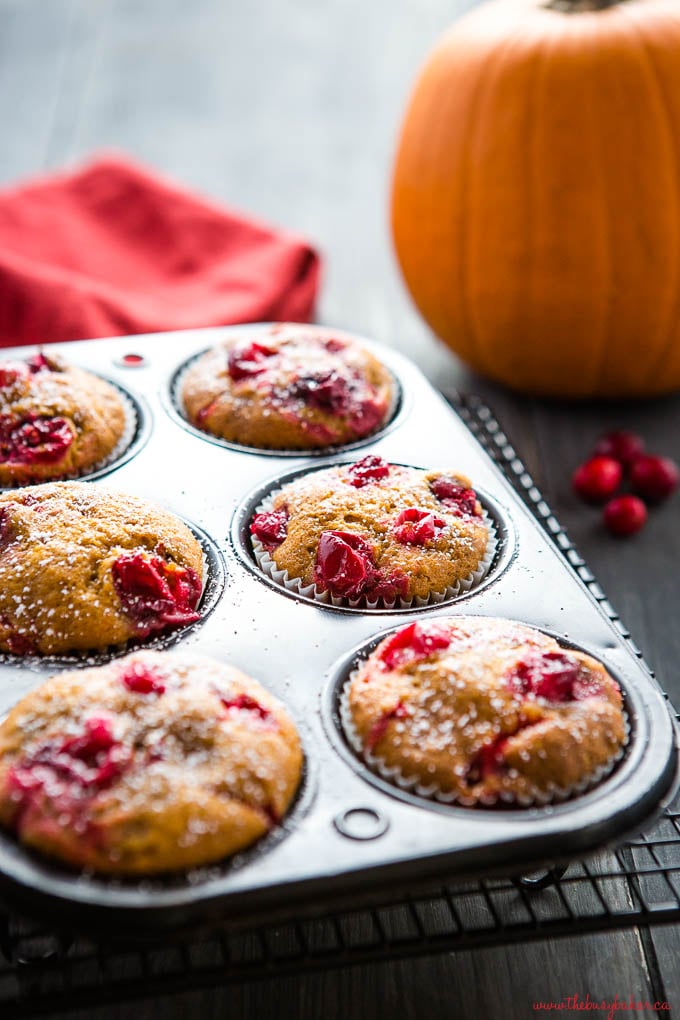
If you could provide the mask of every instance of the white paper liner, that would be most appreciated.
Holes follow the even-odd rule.
[[[87,478],[105,469],[119,459],[129,448],[133,441],[139,425],[137,409],[131,400],[117,384],[104,380],[109,383],[115,391],[123,408],[125,420],[123,433],[113,449],[106,457],[94,464],[75,472],[48,477],[36,482],[19,481],[0,487],[0,491],[6,491],[41,484],[47,484],[52,482],[76,480],[80,478]]]
[[[502,791],[497,794],[467,797],[454,791],[441,791],[435,783],[423,785],[417,776],[406,776],[398,766],[390,766],[380,757],[365,749],[354,724],[349,702],[350,687],[358,672],[354,669],[343,685],[339,700],[339,717],[345,736],[356,755],[381,777],[393,785],[424,798],[442,803],[471,807],[477,806],[492,807],[500,802],[506,805],[516,805],[527,808],[565,801],[592,789],[611,773],[624,754],[630,738],[630,725],[627,713],[623,708],[625,732],[623,744],[612,758],[578,783],[566,788],[550,782],[544,790],[536,788],[532,794],[514,794],[509,791]]]
[[[488,538],[485,553],[476,570],[442,592],[431,593],[427,598],[418,596],[409,599],[400,598],[390,601],[381,598],[370,600],[362,596],[355,599],[332,595],[327,591],[320,591],[314,583],[305,585],[300,578],[290,578],[287,570],[281,570],[258,539],[251,535],[252,548],[259,568],[277,585],[304,597],[313,599],[321,604],[337,607],[365,608],[369,610],[382,609],[392,610],[397,609],[423,608],[447,602],[475,589],[487,575],[495,557],[498,544],[498,537],[494,522],[483,507],[482,516],[488,530]],[[273,510],[273,500],[283,489],[275,489],[254,510],[253,515]]]
[[[380,425],[372,432],[356,439],[340,443],[304,448],[257,447],[227,439],[198,426],[188,416],[182,397],[182,390],[187,373],[206,351],[190,358],[177,372],[172,382],[170,393],[171,401],[176,411],[186,423],[200,435],[204,435],[228,448],[239,447],[248,450],[262,450],[272,454],[290,454],[302,457],[308,454],[321,455],[361,446],[378,438],[391,423],[396,415],[402,395],[401,383],[391,368],[382,362],[381,363],[391,377],[393,385],[389,407]]]

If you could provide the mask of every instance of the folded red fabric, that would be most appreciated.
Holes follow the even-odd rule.
[[[73,173],[57,175],[0,193],[0,347],[265,320],[309,321],[313,313],[319,278],[319,256],[304,239],[269,227],[189,193],[126,159],[106,156]]]

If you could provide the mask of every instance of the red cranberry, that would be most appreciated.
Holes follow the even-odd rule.
[[[654,503],[663,501],[673,493],[680,483],[680,470],[675,462],[669,458],[653,455],[645,455],[638,458],[631,467],[631,485],[634,491],[648,501]]]
[[[137,662],[127,667],[121,678],[125,686],[132,692],[144,695],[152,694],[161,695],[165,692],[166,686],[162,679],[152,670],[141,663]]]
[[[643,439],[631,431],[619,430],[605,434],[597,441],[593,452],[595,456],[604,456],[619,461],[624,468],[628,468],[640,456],[644,453],[645,445]]]
[[[228,370],[230,377],[233,381],[239,381],[261,373],[268,368],[267,360],[277,354],[277,350],[257,342],[253,342],[248,345],[234,348],[228,352]]]
[[[372,396],[359,402],[358,406],[350,411],[350,426],[356,435],[362,437],[371,434],[382,424],[386,410],[386,406],[384,402],[379,401]]]
[[[331,414],[344,414],[348,412],[353,400],[351,384],[345,376],[333,369],[326,371],[299,377],[291,388],[293,396],[302,398],[308,405]]]
[[[353,464],[347,469],[349,478],[349,484],[357,488],[362,487],[372,482],[376,482],[388,476],[390,472],[391,465],[378,455],[368,455]]]
[[[19,380],[23,378],[27,378],[29,373],[25,363],[17,361],[5,361],[0,364],[0,390],[14,387]]]
[[[329,338],[323,341],[324,346],[328,352],[333,354],[338,353],[346,348],[347,344],[345,340],[338,338]]]
[[[433,540],[437,531],[445,526],[445,521],[432,513],[413,507],[399,512],[392,530],[395,537],[401,544],[423,545]]]
[[[397,718],[404,718],[409,715],[408,708],[400,701],[394,708],[384,713],[381,718],[377,720],[370,730],[365,742],[365,746],[366,750],[371,751],[384,735],[391,720]]]
[[[49,371],[53,370],[53,365],[47,357],[41,352],[26,359],[26,363],[29,369],[32,374],[37,374],[42,371]]]
[[[247,713],[251,715],[253,719],[258,720],[261,724],[265,724],[268,729],[277,726],[270,710],[266,708],[253,698],[246,693],[242,693],[232,698],[220,696],[221,702],[225,710],[226,714]]]
[[[642,500],[635,496],[629,495],[625,495],[614,498],[605,505],[603,518],[605,525],[612,534],[621,537],[626,537],[634,534],[642,529],[647,519],[647,509]]]
[[[392,670],[399,666],[426,658],[436,651],[448,648],[452,639],[451,633],[445,628],[436,624],[425,625],[415,622],[399,630],[386,640],[380,652],[380,659],[386,669]]]
[[[568,653],[553,651],[548,652],[536,651],[528,655],[516,665],[508,677],[509,685],[516,692],[523,695],[529,694],[559,703],[574,700],[574,685],[581,675],[582,669],[580,662]]]
[[[82,825],[82,816],[92,796],[112,785],[131,763],[131,751],[115,739],[110,720],[105,718],[90,718],[85,721],[83,731],[78,735],[60,741],[50,740],[10,768],[8,782],[17,811],[12,823],[19,831],[36,820],[38,824],[44,815],[64,817],[79,830]]]
[[[190,568],[184,568],[155,556],[137,551],[123,553],[114,563],[112,567],[114,586],[125,612],[135,621],[137,633],[144,637],[168,627],[183,626],[200,618],[196,608],[201,595],[202,587],[200,577]]]
[[[477,496],[473,489],[466,488],[452,478],[442,475],[430,481],[429,486],[435,497],[453,512],[462,515],[478,515]]]
[[[280,545],[286,538],[289,515],[286,509],[264,512],[255,515],[250,525],[250,531],[253,536],[258,539],[265,548],[272,549]]]
[[[502,771],[505,763],[504,757],[509,739],[509,734],[500,734],[481,747],[474,758],[467,776],[467,782],[472,783],[482,781]]]
[[[73,433],[69,424],[64,418],[58,417],[49,418],[32,414],[19,421],[7,417],[0,419],[0,463],[21,464],[45,464],[56,463],[64,457],[73,440]]]
[[[611,457],[597,456],[587,461],[576,469],[572,477],[573,490],[584,500],[588,502],[602,502],[611,497],[618,489],[622,481],[623,471],[620,463]]]
[[[374,571],[374,552],[372,546],[363,538],[357,534],[334,531],[323,533],[320,538],[317,553],[315,569],[315,579],[320,587],[338,596],[356,597],[364,592],[367,580]]]

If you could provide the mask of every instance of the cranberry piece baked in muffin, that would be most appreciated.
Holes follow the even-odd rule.
[[[230,337],[198,358],[185,373],[181,388],[181,399],[187,419],[199,429],[229,441],[263,449],[307,450],[345,444],[369,436],[386,422],[395,399],[393,377],[387,368],[357,341],[317,327],[290,324],[269,327],[260,332],[249,332]]]
[[[80,475],[95,468],[109,457],[122,439],[126,428],[126,412],[120,396],[114,387],[95,375],[70,365],[56,355],[40,353],[23,360],[0,360],[0,485],[5,487]]]
[[[448,470],[427,471],[390,464],[373,454],[355,463],[309,473],[283,487],[274,497],[271,508],[254,515],[250,528],[256,552],[266,551],[278,570],[287,570],[289,578],[299,578],[301,586],[314,584],[317,590],[339,598],[392,601],[443,593],[478,570],[487,552],[490,531],[469,480]]]
[[[187,526],[174,515],[143,499],[102,489],[90,483],[58,482],[10,491],[0,495],[0,650],[17,654],[59,654],[76,650],[92,650],[148,636],[191,623],[200,617],[197,608],[202,593],[203,561],[201,546]]]
[[[382,770],[397,769],[404,779],[410,779],[437,796],[467,804],[503,801],[530,803],[584,788],[616,761],[627,739],[620,687],[599,662],[580,651],[562,648],[554,639],[530,627],[506,620],[462,616],[415,622],[385,638],[351,678],[346,698],[354,747]]]
[[[302,754],[296,729],[284,708],[257,683],[232,667],[198,656],[144,650],[100,667],[61,673],[26,696],[0,725],[0,824],[14,832],[23,844],[74,867],[131,876],[175,871],[215,862],[246,847],[278,825],[289,806],[301,779]]]

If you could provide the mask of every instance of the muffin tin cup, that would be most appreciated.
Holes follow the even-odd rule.
[[[631,730],[628,715],[624,710],[625,742],[609,762],[599,767],[577,784],[567,787],[550,784],[547,790],[536,789],[532,794],[515,795],[504,791],[496,795],[485,795],[479,798],[466,797],[453,791],[443,791],[435,783],[424,785],[417,776],[410,776],[397,766],[389,765],[383,758],[365,750],[352,718],[349,699],[351,685],[358,671],[354,669],[346,679],[338,695],[337,714],[342,729],[342,733],[352,751],[362,763],[392,786],[416,796],[426,802],[431,801],[473,809],[504,807],[531,808],[570,800],[598,786],[614,769],[624,756],[629,743]],[[371,650],[377,646],[373,640]],[[385,634],[379,639],[384,640]]]
[[[333,595],[327,591],[319,590],[315,584],[305,584],[302,578],[291,578],[286,570],[279,569],[270,554],[256,538],[250,538],[257,566],[275,585],[306,599],[311,599],[321,605],[373,611],[377,610],[397,612],[436,606],[452,601],[464,594],[474,591],[488,575],[498,551],[498,536],[494,522],[484,508],[482,516],[487,526],[489,535],[485,552],[476,570],[443,591],[430,593],[428,598],[416,597],[409,599],[399,598],[392,601],[381,599],[372,601],[364,597],[353,599]],[[282,490],[276,489],[256,507],[254,513],[266,512],[273,509],[273,500]]]
[[[100,377],[115,389],[123,407],[125,418],[124,430],[118,442],[108,456],[89,467],[81,470],[33,482],[18,482],[14,484],[0,487],[0,491],[9,491],[34,485],[62,481],[80,480],[85,481],[94,480],[105,476],[126,462],[134,456],[148,439],[149,431],[144,410],[138,400],[118,383],[104,377]]]
[[[203,440],[230,450],[266,457],[298,458],[305,457],[325,457],[353,451],[375,442],[396,426],[404,411],[405,405],[405,392],[401,381],[390,366],[383,362],[383,367],[390,373],[393,383],[393,391],[390,406],[380,427],[368,435],[346,443],[322,447],[291,449],[264,448],[251,446],[226,439],[201,429],[188,419],[185,411],[182,398],[183,385],[187,373],[200,358],[208,352],[208,347],[185,361],[175,372],[169,382],[169,400],[167,408],[172,417],[188,431]],[[331,331],[339,336],[342,331]]]
[[[57,654],[19,656],[9,652],[0,652],[0,665],[9,664],[22,666],[59,667],[71,668],[99,666],[130,653],[144,649],[164,650],[179,642],[191,632],[201,627],[220,599],[226,583],[226,572],[222,555],[214,542],[205,531],[189,520],[180,517],[200,544],[203,558],[204,574],[203,590],[198,603],[199,619],[185,626],[145,638],[132,637],[125,642],[101,648],[78,650]]]

